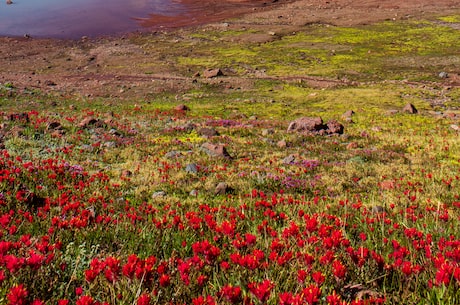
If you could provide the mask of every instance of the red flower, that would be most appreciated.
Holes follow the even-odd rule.
[[[316,284],[321,285],[323,284],[325,280],[325,276],[319,271],[318,272],[314,272],[312,275],[312,278]]]
[[[225,285],[220,291],[218,295],[226,299],[231,303],[233,304],[237,304],[241,303],[241,288],[238,286],[234,287],[230,285]]]
[[[252,282],[248,284],[248,288],[250,292],[254,294],[261,302],[265,302],[269,297],[272,289],[275,286],[272,282],[267,279],[260,283],[256,283]]]
[[[327,296],[326,299],[328,303],[326,304],[331,305],[345,305],[346,303],[346,301],[343,301],[340,296],[341,295],[337,295],[335,291],[334,291],[332,295]]]
[[[86,296],[82,296],[76,301],[76,305],[96,305],[96,303],[92,297],[90,296],[88,296],[84,295]]]
[[[7,298],[9,302],[8,305],[25,305],[27,302],[28,291],[26,289],[23,285],[22,283],[11,288],[8,294],[7,293]]]
[[[61,299],[63,300],[59,300],[57,305],[69,305],[69,300],[65,299]]]
[[[311,305],[319,302],[319,298],[321,294],[321,292],[320,288],[315,285],[310,285],[310,286],[304,289],[303,290],[302,292],[303,298],[307,303]]]
[[[340,279],[344,277],[345,277],[347,270],[345,266],[338,260],[334,260],[332,264],[332,271],[334,275]]]
[[[149,294],[143,294],[138,298],[137,303],[137,305],[149,305],[151,300],[151,298]]]
[[[159,279],[159,283],[161,287],[166,287],[170,285],[170,276],[166,274],[162,274]]]

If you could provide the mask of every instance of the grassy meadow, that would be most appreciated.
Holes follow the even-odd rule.
[[[349,28],[317,24],[307,25],[294,32],[261,33],[253,29],[204,28],[199,30],[130,37],[130,42],[152,55],[156,54],[179,75],[197,80],[190,87],[130,98],[68,96],[25,89],[5,81],[0,87],[0,303],[12,305],[193,304],[460,304],[460,158],[459,123],[460,87],[451,82],[459,72],[459,16],[445,16],[426,20],[387,21],[378,24]],[[324,136],[287,132],[289,122],[297,118],[320,116],[325,122],[334,119],[344,124],[344,134]],[[202,147],[205,142],[224,146],[230,157],[212,156]],[[208,68],[220,68],[225,75],[211,79],[193,75]],[[147,75],[163,67],[146,63],[138,69]],[[401,111],[409,103],[418,108],[416,115]],[[269,36],[262,44],[250,37]],[[348,110],[355,112],[350,118],[342,115]],[[122,71],[123,65],[112,69]]]

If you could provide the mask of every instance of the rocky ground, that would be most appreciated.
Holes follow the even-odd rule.
[[[215,10],[222,4],[209,0],[210,14],[202,17],[199,22],[195,19],[188,22],[179,22],[184,28],[169,30],[163,28],[147,34],[133,34],[117,37],[92,39],[84,38],[77,41],[25,38],[0,38],[0,84],[13,84],[16,88],[28,90],[38,90],[63,96],[96,97],[140,98],[163,91],[181,92],[194,85],[199,71],[189,71],[182,69],[175,60],[178,56],[194,57],[194,48],[184,49],[181,43],[192,35],[206,31],[236,31],[246,29],[248,34],[239,36],[235,43],[255,42],[261,44],[275,40],[285,33],[291,33],[307,25],[314,24],[328,24],[332,26],[351,26],[367,24],[385,20],[397,20],[437,14],[453,14],[459,11],[458,1],[448,0],[440,0],[435,2],[428,0],[415,0],[411,1],[399,0],[378,1],[372,0],[321,0],[277,1],[263,8],[247,6],[231,11]],[[251,79],[235,75],[227,78],[228,86],[248,87],[259,75],[254,75]],[[336,84],[337,80],[304,76],[306,80],[315,86],[330,86]],[[452,73],[449,82],[456,84],[458,79]],[[214,82],[212,78],[200,78],[200,82]],[[146,40],[154,41],[155,45],[146,47]],[[176,43],[180,48],[171,48]],[[203,25],[193,25],[196,23],[207,23]]]

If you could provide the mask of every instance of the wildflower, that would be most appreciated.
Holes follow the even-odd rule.
[[[284,292],[279,294],[279,305],[289,305],[293,304],[293,298],[292,293],[288,292]]]
[[[248,284],[248,288],[250,292],[254,294],[261,302],[265,302],[269,298],[271,291],[274,286],[274,284],[269,280],[267,279],[260,283],[256,283],[252,282]]]
[[[7,298],[9,302],[8,305],[23,305],[27,304],[27,299],[28,293],[27,289],[22,285],[24,284],[18,284],[20,285],[13,286],[10,290],[7,295]]]
[[[238,286],[234,287],[230,285],[226,285],[219,291],[219,295],[227,300],[231,303],[233,304],[237,304],[241,303],[241,288]]]
[[[328,305],[345,305],[346,303],[346,302],[342,300],[340,295],[337,295],[335,291],[334,290],[332,294],[327,296],[326,298],[327,302]]]
[[[321,285],[323,284],[325,280],[325,276],[319,271],[312,273],[312,278],[316,284]]]
[[[69,305],[69,300],[65,299],[61,299],[60,301],[59,299],[57,305]]]
[[[138,298],[137,303],[137,305],[149,305],[151,301],[151,298],[149,294],[143,294]]]
[[[91,296],[83,295],[85,296],[81,296],[76,302],[76,305],[96,305],[96,303],[92,297]]]
[[[345,266],[338,260],[334,260],[332,264],[332,271],[334,275],[335,276],[340,279],[344,278],[346,274],[347,270]]]
[[[321,292],[320,288],[315,285],[311,285],[306,288],[302,290],[303,299],[310,305],[315,304],[319,302],[319,298],[321,294]]]
[[[170,276],[166,274],[162,274],[159,279],[159,283],[161,287],[168,287],[170,284]]]

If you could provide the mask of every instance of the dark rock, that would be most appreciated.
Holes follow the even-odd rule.
[[[48,80],[47,80],[44,82],[46,86],[56,86],[57,85],[54,81]]]
[[[232,158],[228,152],[223,144],[216,144],[208,143],[204,143],[203,145],[202,143],[201,149],[209,155],[209,156],[214,157],[222,157],[230,159]]]
[[[290,123],[287,131],[289,132],[293,131],[302,133],[319,135],[338,134],[342,134],[344,130],[343,125],[339,123],[335,120],[331,120],[325,125],[321,117],[303,117],[295,120]]]
[[[121,177],[124,178],[128,178],[132,176],[132,172],[128,170],[125,169],[121,171]]]
[[[406,113],[413,114],[419,113],[418,112],[418,111],[415,107],[415,106],[409,103],[410,104],[405,105],[402,111]]]
[[[78,125],[78,127],[83,128],[87,128],[91,126],[98,127],[100,127],[104,125],[105,124],[101,121],[93,117],[85,117]]]
[[[63,128],[61,124],[59,123],[61,122],[54,121],[49,123],[48,124],[46,128],[48,131],[55,130],[62,130]]]
[[[190,109],[189,107],[183,104],[181,104],[175,107],[176,112],[177,111],[189,111]]]
[[[287,130],[289,132],[295,131],[298,132],[317,132],[326,128],[321,117],[303,117],[295,120],[290,123]]]
[[[209,137],[218,136],[219,134],[215,129],[211,128],[210,128],[205,127],[198,130],[198,134],[202,135],[201,136],[209,138]]]
[[[212,78],[220,76],[223,76],[223,72],[218,68],[216,69],[207,69],[204,71],[203,72],[203,77],[208,78]]]
[[[330,120],[327,124],[327,128],[326,132],[329,134],[343,134],[344,130],[344,126],[335,120]]]

